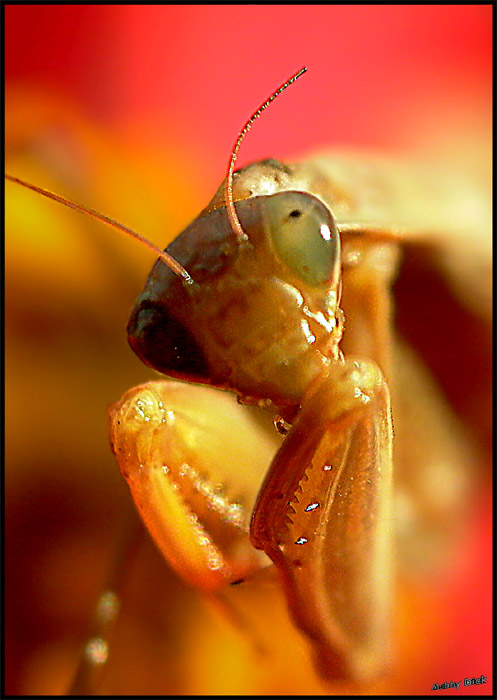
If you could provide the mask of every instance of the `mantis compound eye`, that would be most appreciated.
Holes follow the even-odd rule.
[[[266,226],[279,259],[286,265],[302,280],[313,286],[329,285],[334,286],[338,284],[340,273],[340,238],[334,218],[325,205],[312,195],[300,192],[285,192],[267,198],[264,204],[263,211]]]
[[[128,341],[132,349],[144,363],[161,372],[175,376],[188,376],[191,380],[208,381],[208,367],[201,349],[187,326],[173,316],[167,306],[158,300],[145,300],[136,306],[132,313],[127,327]]]

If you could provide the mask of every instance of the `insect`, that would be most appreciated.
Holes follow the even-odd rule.
[[[422,230],[422,216],[405,208],[398,221],[392,214],[398,193],[391,187],[387,166],[338,159],[291,166],[267,160],[238,172],[230,185],[236,146],[227,180],[200,217],[167,249],[175,263],[161,256],[129,321],[129,342],[146,363],[170,376],[235,391],[250,417],[229,422],[233,409],[226,406],[226,430],[216,435],[197,417],[222,408],[226,398],[171,382],[151,383],[130,391],[111,411],[112,444],[140,512],[165,556],[190,584],[211,592],[254,575],[267,561],[251,545],[263,551],[277,565],[295,622],[312,642],[318,667],[325,677],[361,679],[376,675],[388,658],[388,625],[391,579],[393,522],[391,388],[398,385],[398,359],[392,358],[389,290],[398,265],[399,245],[408,232]],[[220,491],[233,475],[214,472],[229,443],[262,444],[262,433],[267,441],[254,456],[246,447],[234,460],[239,466],[251,457],[265,469],[274,449],[278,450],[256,503],[248,541],[249,515],[258,494],[240,489],[241,496]],[[467,461],[458,444],[450,446],[442,417],[440,432],[426,447],[433,463],[450,452],[450,463],[462,475],[460,489],[433,504],[425,492],[418,495],[427,520],[438,519],[461,498]],[[399,490],[416,491],[426,472],[419,468],[400,471]],[[272,434],[251,419],[256,411],[269,415],[286,435],[283,443],[274,429]],[[426,421],[444,414],[436,395],[428,401]],[[407,385],[421,374],[405,349],[397,350],[412,375]],[[393,396],[394,425],[403,428]],[[416,398],[403,395],[396,401],[416,405]],[[405,182],[416,190],[417,180],[406,177]]]

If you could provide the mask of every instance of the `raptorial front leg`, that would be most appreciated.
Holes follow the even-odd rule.
[[[389,602],[391,597],[392,561],[392,530],[391,513],[392,491],[392,431],[389,390],[375,363],[351,360],[335,365],[331,376],[308,395],[298,416],[273,462],[257,502],[251,526],[251,538],[254,546],[264,550],[275,563],[282,576],[293,617],[298,625],[313,641],[317,666],[322,674],[334,679],[341,678],[367,679],[382,670],[388,659]]]
[[[204,387],[169,381],[155,381],[130,389],[109,411],[111,443],[136,505],[148,529],[164,556],[180,576],[191,585],[204,592],[215,592],[231,582],[245,576],[267,562],[266,557],[252,548],[248,535],[250,518],[258,487],[280,441],[274,429],[269,433],[250,411],[236,403],[232,395]]]

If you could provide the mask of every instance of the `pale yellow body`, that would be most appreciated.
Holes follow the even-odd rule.
[[[336,337],[330,344],[323,368],[299,385],[291,383],[292,372],[298,382],[306,375],[294,368],[281,380],[286,395],[303,406],[283,445],[270,419],[280,420],[275,388],[251,349],[259,337],[264,354],[264,325],[271,327],[273,310],[295,302],[295,293],[276,303],[274,293],[283,291],[267,271],[268,288],[243,295],[243,269],[239,268],[240,300],[222,295],[222,284],[205,297],[205,316],[213,326],[213,354],[219,345],[231,347],[233,340],[218,334],[216,312],[224,322],[228,313],[244,329],[237,383],[243,398],[258,379],[262,417],[246,416],[229,395],[169,381],[144,385],[128,392],[110,411],[112,445],[141,515],[165,557],[188,582],[204,591],[217,591],[269,563],[249,542],[249,524],[257,493],[254,487],[273,461],[258,500],[252,524],[252,542],[269,554],[279,569],[295,621],[313,643],[318,669],[327,678],[368,678],[384,670],[389,658],[388,632],[394,570],[393,535],[397,531],[402,565],[419,565],[419,550],[423,551],[424,564],[441,560],[456,529],[446,516],[462,505],[467,490],[473,455],[467,439],[448,412],[442,396],[408,350],[395,338],[391,288],[396,276],[403,243],[432,246],[437,261],[442,259],[447,232],[485,225],[485,198],[454,205],[450,184],[421,168],[399,170],[397,164],[341,158],[311,161],[281,170],[268,161],[248,167],[234,177],[234,201],[291,190],[311,192],[332,209],[342,236],[342,291],[335,294]],[[270,349],[271,356],[296,342],[282,325],[280,346]],[[200,217],[224,206],[222,186]],[[312,307],[304,287],[298,307]],[[320,512],[313,526],[306,526],[313,511]],[[333,479],[323,482],[328,467],[333,468]],[[397,456],[392,484],[392,449]],[[444,490],[433,498],[433,485]],[[450,265],[443,269],[451,279]]]

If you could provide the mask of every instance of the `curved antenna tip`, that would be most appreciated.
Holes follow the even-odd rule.
[[[287,88],[307,71],[307,67],[305,66],[290,77],[256,110],[245,124],[239,134],[232,151],[225,184],[225,199],[228,215],[232,229],[240,242],[248,240],[248,236],[244,231],[238,218],[233,198],[233,181],[234,167],[240,146],[245,136],[254,122],[267,107]]]

